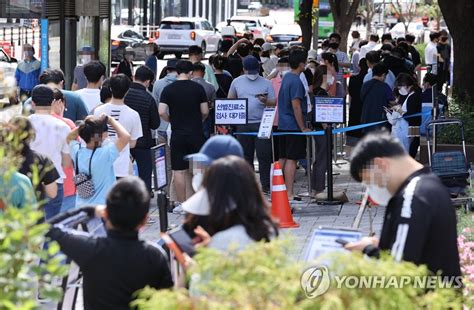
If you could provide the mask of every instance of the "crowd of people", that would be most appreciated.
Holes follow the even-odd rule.
[[[381,37],[373,33],[367,42],[355,31],[348,55],[343,49],[340,34],[332,33],[319,50],[306,50],[300,46],[285,47],[249,37],[225,43],[218,53],[209,57],[208,63],[203,62],[203,50],[198,46],[189,47],[189,60],[170,59],[162,70],[158,73],[158,46],[151,44],[146,47],[148,57],[144,65],[136,67],[133,63],[134,50],[126,48],[123,60],[108,78],[105,65],[94,59],[94,50],[88,47],[80,51],[81,64],[76,68],[72,92],[64,89],[64,75],[60,69],[48,69],[40,73],[31,46],[25,46],[25,61],[18,67],[17,78],[26,116],[17,116],[2,126],[2,139],[12,144],[16,138],[21,147],[11,147],[11,155],[25,159],[8,183],[15,193],[1,196],[4,205],[20,207],[37,202],[48,221],[62,214],[73,214],[89,206],[106,205],[104,216],[110,242],[73,234],[56,219],[48,237],[59,242],[63,252],[79,264],[84,273],[84,299],[91,308],[127,305],[134,291],[148,285],[158,288],[172,287],[169,269],[161,252],[138,240],[138,229],[146,224],[150,199],[154,193],[152,184],[153,162],[150,149],[158,143],[167,143],[172,173],[170,191],[174,214],[186,214],[184,227],[188,234],[201,240],[202,244],[222,250],[235,241],[240,247],[255,241],[269,241],[278,235],[278,229],[270,214],[265,195],[271,192],[270,171],[272,162],[280,160],[290,203],[301,201],[294,189],[297,165],[312,165],[312,195],[317,197],[326,189],[327,145],[326,136],[314,136],[315,162],[305,163],[307,140],[305,136],[285,133],[303,133],[326,128],[326,124],[316,123],[314,116],[315,102],[320,97],[343,97],[349,107],[349,127],[375,122],[379,125],[347,132],[347,146],[353,146],[370,133],[385,126],[397,140],[384,136],[386,152],[372,140],[362,140],[373,149],[355,148],[354,161],[359,165],[351,171],[356,180],[370,183],[363,171],[373,158],[386,157],[389,164],[380,163],[380,169],[393,165],[392,170],[410,166],[413,174],[421,168],[404,153],[416,158],[420,142],[419,133],[422,105],[436,83],[440,90],[448,78],[449,58],[446,54],[446,35],[433,33],[424,57],[429,71],[419,86],[420,55],[413,46],[415,38],[411,35],[394,40],[388,33]],[[244,98],[248,103],[247,124],[229,127],[215,126],[214,100]],[[283,133],[270,140],[238,133],[258,131],[265,107],[278,107],[272,131]],[[421,253],[421,240],[414,260],[453,275],[460,270],[452,260],[448,270],[444,261],[431,261]],[[381,249],[391,249],[398,231],[384,230],[380,244]],[[114,268],[129,269],[134,278],[120,278],[122,282],[111,285],[117,277]],[[408,174],[393,181],[390,198],[403,181],[421,177]],[[378,246],[372,239],[362,245],[348,245],[353,249]],[[254,171],[255,155],[258,162],[258,181]],[[131,254],[118,259],[123,250]],[[438,184],[428,175],[427,180]]]

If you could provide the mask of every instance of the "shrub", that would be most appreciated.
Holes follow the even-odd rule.
[[[426,43],[419,43],[414,45],[415,49],[419,52],[422,66],[424,66],[426,65],[425,60],[425,49],[427,45]]]
[[[462,101],[455,99],[450,99],[448,106],[448,110],[447,117],[459,119],[463,121],[464,127],[464,132],[466,144],[474,144],[474,99],[469,99]],[[450,125],[446,125],[441,127],[438,132],[438,143],[455,144],[461,144],[460,131],[459,126]]]
[[[313,299],[308,299],[300,287],[300,276],[303,270],[303,265],[292,260],[290,242],[278,240],[268,244],[259,243],[239,253],[224,254],[208,249],[201,250],[196,257],[197,265],[191,269],[191,290],[180,289],[175,291],[165,290],[158,291],[148,288],[138,293],[138,299],[133,303],[140,309],[290,309],[413,309],[423,308],[430,309],[459,309],[461,303],[453,289],[437,289],[427,292],[423,289],[409,285],[399,288],[350,289],[345,287],[337,288],[335,279],[331,280],[331,286],[326,293]],[[428,274],[426,267],[406,262],[398,263],[386,254],[380,260],[366,259],[360,254],[341,253],[331,258],[332,263],[328,267],[331,274],[350,275],[422,276]],[[321,261],[313,264],[320,265]]]

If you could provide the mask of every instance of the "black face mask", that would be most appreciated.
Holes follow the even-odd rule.
[[[329,46],[329,48],[336,50],[339,48],[339,43],[330,43]]]

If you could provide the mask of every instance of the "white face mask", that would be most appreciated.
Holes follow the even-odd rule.
[[[399,88],[399,93],[400,95],[405,96],[409,94],[409,92],[408,87],[404,86],[403,86]]]
[[[334,76],[330,75],[327,75],[327,82],[328,86],[329,86],[333,85],[335,80]]]
[[[147,49],[146,51],[145,49],[145,52],[147,56],[150,56],[154,54],[154,50]]]
[[[192,179],[192,186],[195,192],[197,192],[200,188],[202,184],[203,178],[203,173],[201,172],[199,172],[195,174]]]
[[[92,60],[92,56],[90,55],[82,55],[81,57],[80,55],[80,60],[82,64],[86,64],[90,62]]]
[[[255,80],[260,76],[257,74],[246,74],[246,77],[251,80],[253,81]]]
[[[392,195],[388,190],[386,187],[381,187],[377,185],[372,184],[368,184],[367,187],[368,193],[371,199],[376,203],[381,206],[387,206],[389,202],[392,197]]]

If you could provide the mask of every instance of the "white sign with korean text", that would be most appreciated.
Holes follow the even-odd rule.
[[[215,125],[243,125],[247,124],[248,104],[247,99],[215,99]]]
[[[276,113],[276,107],[266,107],[263,112],[262,119],[259,129],[258,136],[259,139],[270,139],[272,134],[273,125]]]

